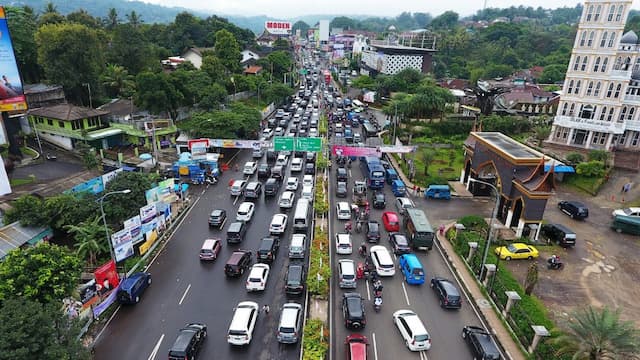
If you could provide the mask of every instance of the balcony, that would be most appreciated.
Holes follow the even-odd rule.
[[[624,99],[626,103],[636,103],[640,104],[640,95],[625,95]]]
[[[625,129],[625,123],[618,123],[614,121],[611,122],[592,119],[587,119],[571,116],[556,116],[554,120],[554,125],[570,128],[594,131],[618,134],[622,134]]]
[[[614,80],[626,80],[630,79],[632,73],[630,69],[628,70],[611,70],[610,75],[611,79]]]

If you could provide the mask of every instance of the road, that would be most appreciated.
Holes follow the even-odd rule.
[[[252,250],[254,259],[261,238],[268,235],[268,227],[273,214],[280,212],[277,203],[278,197],[267,198],[261,197],[256,203],[256,211],[249,225],[245,240],[238,246],[228,246],[224,240],[226,228],[235,218],[237,207],[242,200],[231,197],[226,186],[230,179],[243,177],[241,172],[229,171],[223,174],[218,184],[205,189],[196,186],[192,194],[196,200],[191,210],[156,260],[148,270],[153,276],[153,283],[146,291],[140,303],[135,306],[121,307],[98,341],[96,349],[96,359],[160,359],[165,357],[176,336],[178,330],[188,322],[201,322],[208,325],[208,337],[198,357],[204,359],[298,359],[300,345],[284,346],[279,344],[275,336],[281,305],[287,302],[283,291],[286,266],[289,260],[286,255],[291,232],[291,220],[286,234],[281,237],[281,246],[276,260],[272,265],[266,291],[262,293],[247,293],[245,289],[246,275],[236,279],[228,279],[223,272],[224,265],[232,252],[238,248]],[[256,325],[251,345],[240,348],[227,345],[226,335],[236,304],[246,300],[254,301],[261,305],[268,304],[271,309],[270,315],[260,314]],[[197,257],[204,239],[217,236],[223,240],[224,245],[217,261],[202,264]],[[223,230],[210,230],[207,222],[209,214],[213,208],[226,209],[229,217]],[[250,160],[251,151],[242,151],[235,160],[241,165]],[[303,304],[304,296],[293,300]],[[150,357],[155,348],[157,356]]]

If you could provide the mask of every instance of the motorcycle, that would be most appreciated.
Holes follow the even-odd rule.
[[[382,298],[383,297],[375,297],[374,300],[373,306],[375,311],[378,312],[381,310],[381,306],[383,301]]]
[[[551,258],[550,257],[547,261],[548,265],[547,266],[548,269],[553,270],[561,270],[563,267],[563,263],[557,259],[555,261]]]
[[[350,234],[352,229],[352,225],[351,222],[347,222],[346,224],[345,222],[345,233],[346,231],[349,235]]]
[[[377,297],[382,298],[382,294],[383,286],[380,280],[376,280],[371,282],[374,290],[373,293],[374,293],[374,297],[379,298]]]
[[[209,185],[215,185],[217,183],[217,179],[214,177],[206,177],[205,179],[205,183]]]
[[[356,231],[357,233],[361,233],[362,229],[362,221],[358,221],[356,225]]]

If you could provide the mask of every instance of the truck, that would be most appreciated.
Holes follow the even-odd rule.
[[[367,201],[367,189],[366,182],[362,181],[355,181],[352,193],[353,193],[352,198],[353,203],[359,206],[363,206],[366,205]]]

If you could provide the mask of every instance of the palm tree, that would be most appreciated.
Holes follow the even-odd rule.
[[[77,254],[83,258],[87,259],[88,264],[92,267],[96,265],[98,256],[108,251],[109,244],[107,244],[104,238],[104,234],[105,230],[101,223],[101,216],[96,216],[93,220],[82,222],[77,225],[67,225],[64,227],[70,234],[74,234],[75,245]]]
[[[106,25],[107,29],[111,30],[115,28],[119,23],[118,15],[116,9],[114,8],[110,8],[106,19],[105,20]]]
[[[138,27],[142,22],[141,18],[140,17],[135,11],[130,11],[132,12],[126,15],[125,15],[129,23],[134,27]]]
[[[114,64],[107,64],[104,72],[101,77],[101,82],[109,91],[110,95],[118,97],[122,96],[129,97],[133,91],[135,84],[133,76],[129,74],[127,70],[122,66]]]
[[[571,355],[573,360],[597,360],[630,359],[640,359],[640,332],[634,328],[633,323],[620,320],[620,310],[613,311],[608,308],[596,309],[590,306],[586,309],[575,312],[572,319],[568,324],[567,332],[556,339],[556,343],[559,347],[558,355]]]
[[[44,14],[53,13],[58,13],[57,7],[51,2],[48,2],[45,7],[44,11],[43,12]]]

